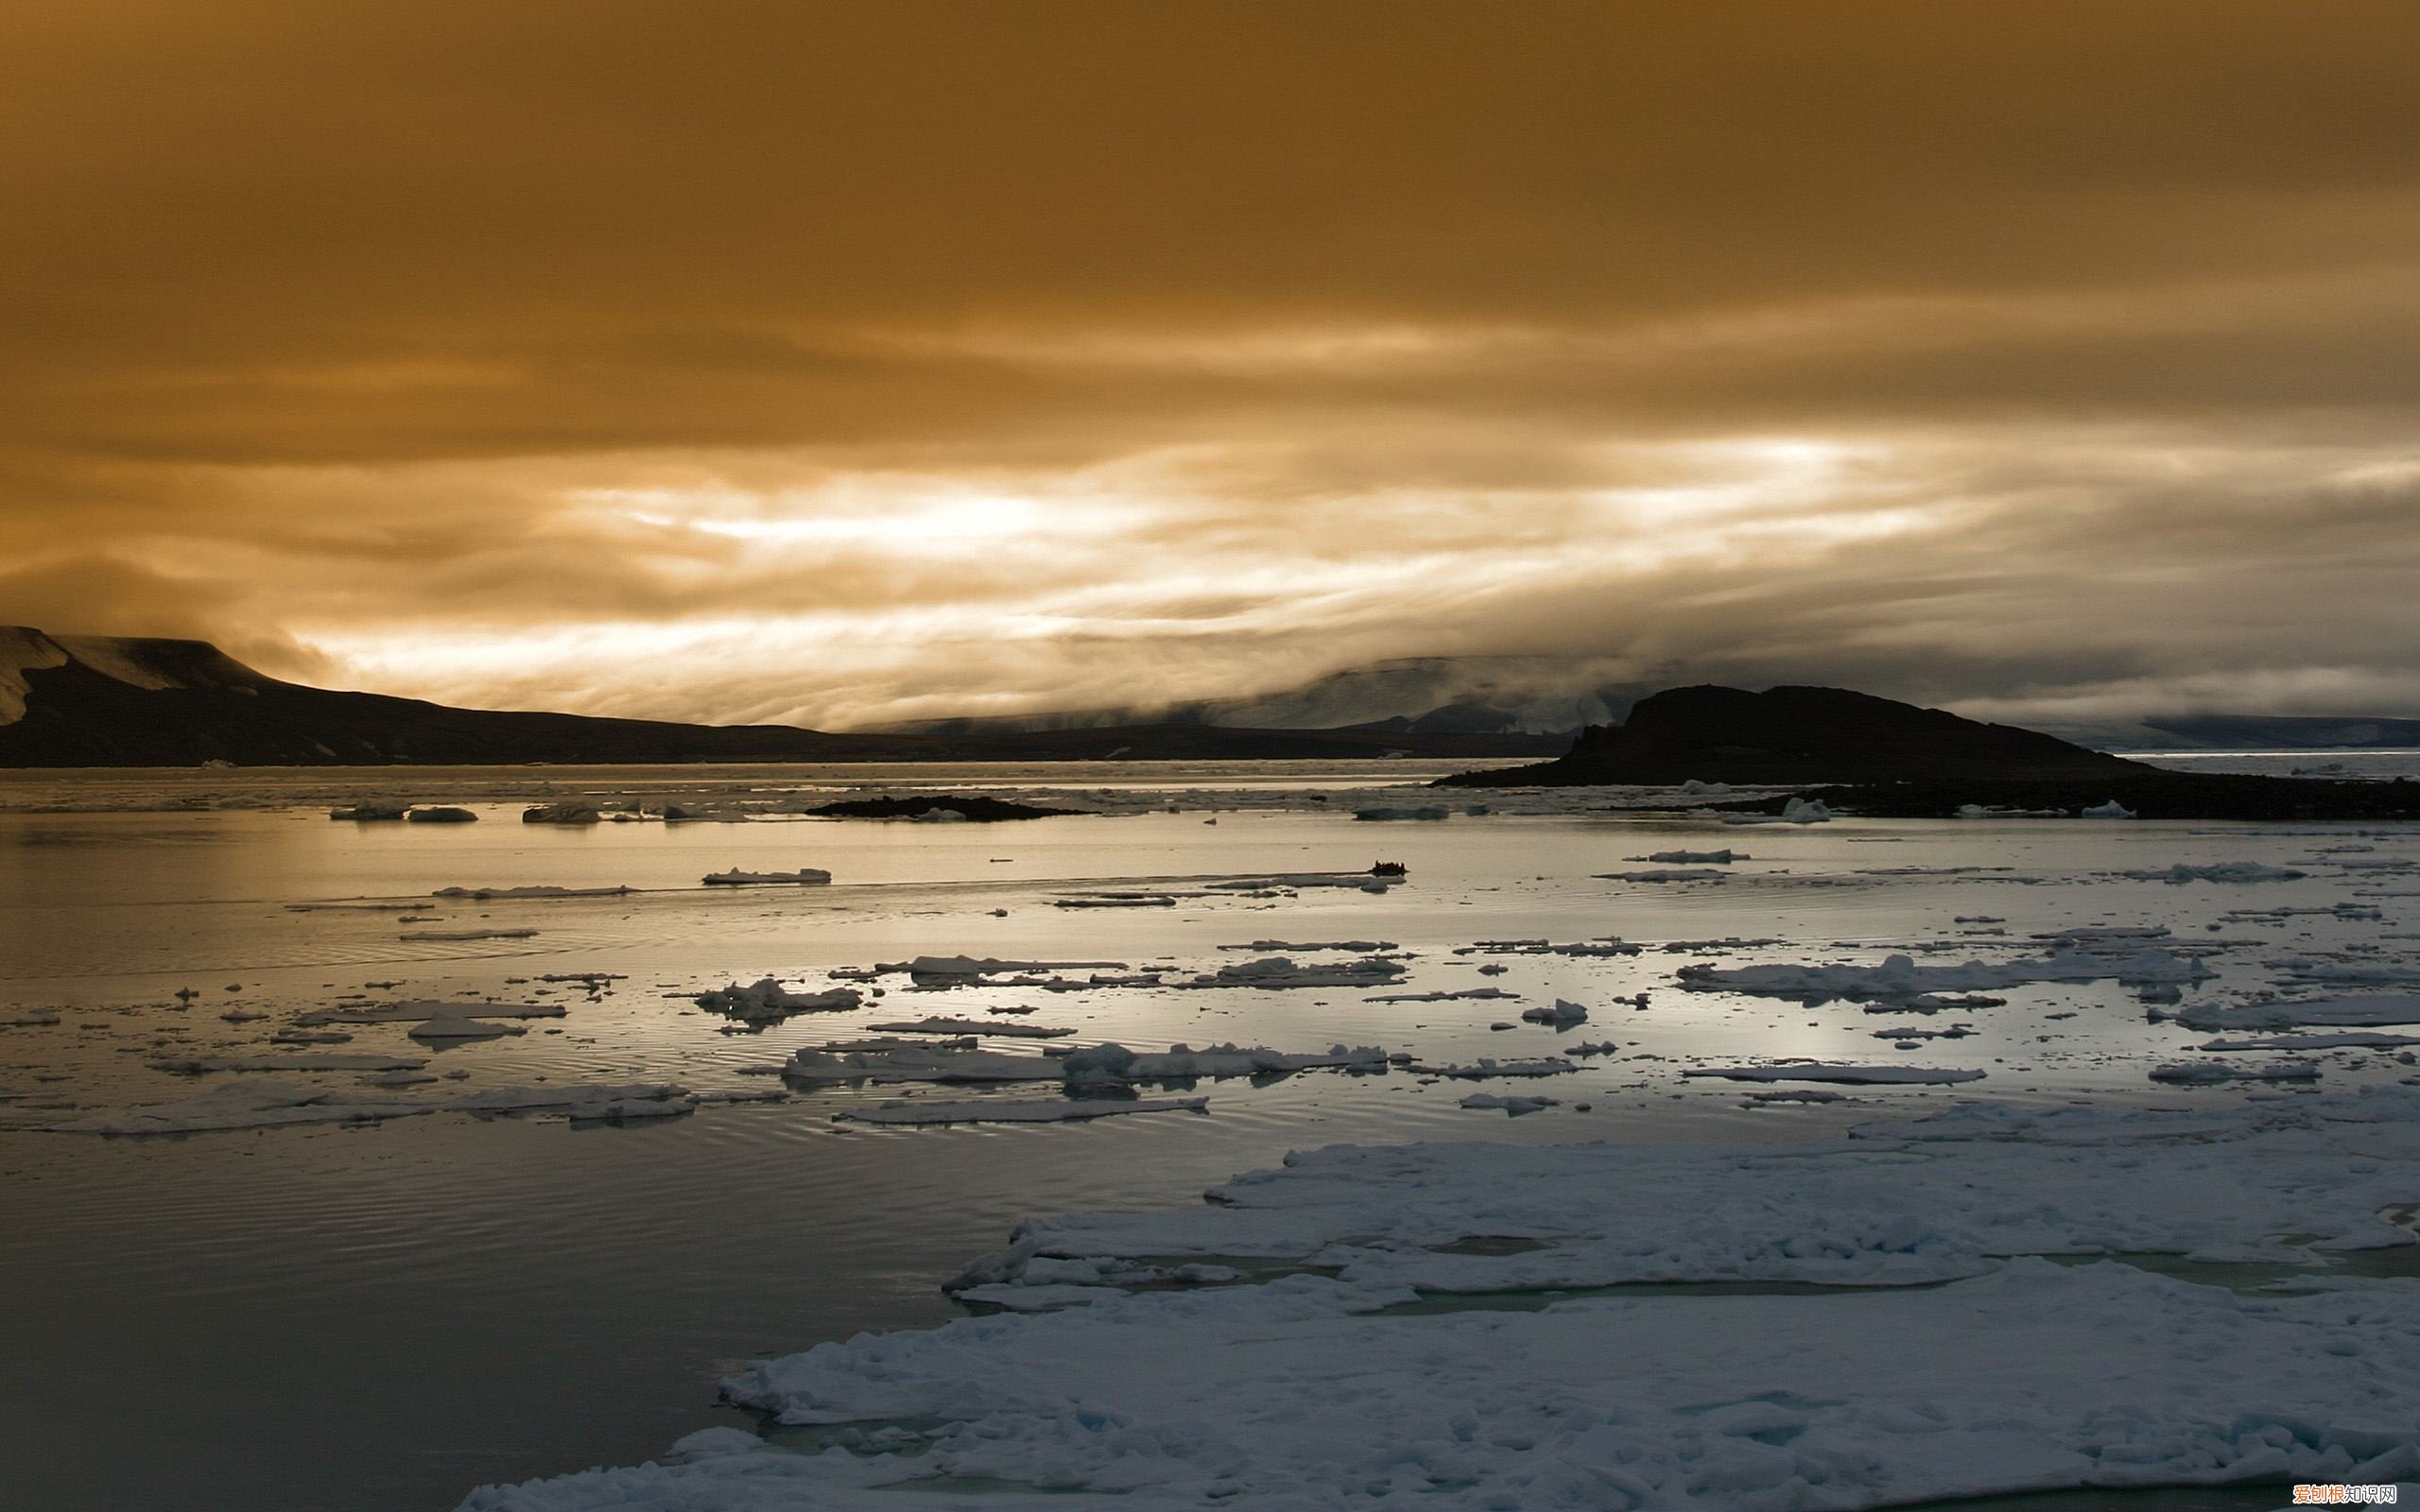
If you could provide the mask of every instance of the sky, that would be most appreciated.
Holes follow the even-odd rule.
[[[0,617],[60,633],[200,635],[279,676],[478,705],[833,727],[1245,696],[1399,657],[1517,657],[1616,681],[1836,682],[1996,718],[2066,719],[2186,712],[2420,713],[2420,10],[2400,0],[1703,3],[1386,0],[299,3],[79,0],[0,11]]]

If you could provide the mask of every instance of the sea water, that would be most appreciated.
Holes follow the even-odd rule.
[[[1357,821],[1353,807],[1435,801],[1402,787],[1447,768],[1399,763],[929,768],[26,773],[1,777],[0,1252],[6,1311],[0,1483],[23,1507],[376,1509],[449,1506],[472,1485],[639,1459],[716,1420],[715,1382],[745,1360],[955,1314],[936,1283],[1025,1216],[1086,1208],[1167,1208],[1289,1149],[1351,1140],[1803,1139],[1978,1095],[2189,1105],[2246,1092],[2158,1088],[2146,1072],[2197,1041],[2114,981],[2011,989],[2007,1006],[1923,1018],[1677,989],[1682,965],[1875,960],[1911,948],[1926,964],[2040,952],[2026,935],[2084,925],[2158,926],[2214,946],[2198,1001],[2266,989],[2271,958],[2409,961],[2420,901],[2412,827],[1997,820],[1726,826],[1718,816],[1546,809],[1455,792],[1443,821]],[[1026,1005],[1081,1043],[1379,1047],[1436,1062],[1536,1057],[1583,1039],[1624,1046],[1550,1085],[1327,1074],[1200,1083],[1209,1111],[1034,1127],[866,1128],[834,1116],[889,1100],[994,1094],[917,1087],[788,1086],[787,1097],[631,1125],[443,1113],[380,1123],[109,1140],[43,1130],[251,1074],[352,1088],[359,1074],[171,1074],[165,1061],[277,1052],[268,1036],[302,1012],[403,997],[562,1003],[523,1035],[431,1052],[388,1023],[315,1051],[426,1055],[437,1084],[368,1096],[435,1096],[508,1086],[671,1081],[699,1093],[766,1093],[789,1053],[889,1020]],[[747,1032],[694,1005],[698,992],[770,974],[801,988],[919,953],[1120,962],[1176,980],[1283,950],[1236,950],[1256,941],[1381,941],[1408,969],[1397,993],[1499,987],[1516,999],[1375,1003],[1391,989],[911,989],[896,975],[862,1008]],[[989,826],[763,817],[788,795],[860,785],[1055,792],[1098,814]],[[1841,1104],[1771,1106],[1682,1069],[1785,1057],[1982,1069],[1962,1088],[1856,1087]],[[679,793],[754,803],[743,824],[522,825],[524,802]],[[471,826],[331,822],[328,807],[386,794],[475,808]],[[1745,851],[1721,883],[1609,882],[1653,850]],[[2308,871],[2296,881],[2175,885],[2116,874],[2247,859]],[[1409,868],[1404,885],[1212,891],[1213,881],[1365,870],[1381,859]],[[1456,954],[1484,939],[1636,942],[1632,957]],[[2412,1074],[2392,1053],[2320,1056],[2330,1090]],[[829,887],[705,889],[709,871],[829,869]],[[1550,1092],[1562,1105],[1518,1120],[1457,1106],[1470,1090]],[[2394,776],[2411,758],[2301,752],[2225,764],[2273,771],[2334,762]],[[634,888],[559,900],[439,900],[439,888]],[[1588,1022],[1560,1035],[1517,1015],[1561,997],[1591,1007]],[[1171,898],[1171,905],[1099,910],[1057,905],[1103,887]],[[1972,1027],[1895,1051],[1876,1026]],[[613,972],[597,990],[539,977]]]

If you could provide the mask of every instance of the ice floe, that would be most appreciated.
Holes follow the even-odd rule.
[[[1206,1096],[1171,1099],[1104,1099],[989,1100],[952,1102],[897,1102],[834,1115],[837,1121],[890,1125],[908,1125],[984,1123],[1053,1123],[1085,1121],[1113,1116],[1184,1111],[1207,1112]]]
[[[783,872],[748,871],[736,868],[707,874],[701,879],[702,885],[710,886],[739,886],[802,885],[828,885],[833,878],[828,870],[802,867],[794,871]]]
[[[792,992],[776,979],[768,976],[749,985],[735,984],[698,995],[695,1001],[702,1008],[749,1022],[778,1022],[798,1013],[847,1011],[862,1005],[865,997],[855,988],[840,987],[816,992]]]
[[[2159,950],[2146,950],[2119,956],[2066,948],[2049,956],[1992,963],[1971,960],[1959,965],[1919,966],[1910,954],[1891,954],[1879,965],[1757,965],[1728,969],[1698,964],[1679,969],[1680,985],[1689,988],[1817,1000],[1833,998],[1868,999],[1994,990],[2030,984],[2113,979],[2132,983],[2192,983],[2215,974],[2200,959]]]
[[[1459,1100],[1458,1107],[1471,1109],[1501,1109],[1511,1116],[1517,1117],[1560,1105],[1560,1099],[1543,1096],[1505,1095],[1487,1093],[1471,1093]]]
[[[2163,869],[2143,869],[2124,871],[2120,875],[2136,880],[2160,881],[2174,885],[2201,882],[2230,884],[2251,884],[2302,879],[2309,875],[2305,871],[2250,861],[2235,861],[2204,865],[2179,863]]]
[[[2306,1062],[2280,1062],[2256,1066],[2246,1066],[2209,1061],[2157,1065],[2147,1073],[2151,1081],[2177,1085],[2212,1085],[2239,1082],[2292,1082],[2314,1081],[2322,1074],[2318,1066]]]
[[[917,1021],[878,1022],[867,1026],[869,1030],[880,1033],[960,1036],[985,1036],[1044,1040],[1062,1039],[1077,1032],[1070,1028],[1017,1022],[1011,1023],[932,1016]]]
[[[2409,1203],[2420,1167],[2420,1098],[2408,1093],[2172,1113],[1978,1106],[1855,1139],[1775,1146],[1434,1144],[1316,1150],[1216,1188],[1219,1207],[1165,1213],[1082,1213],[1030,1224],[953,1285],[1007,1312],[916,1332],[860,1335],[750,1367],[725,1383],[728,1399],[788,1425],[858,1426],[839,1446],[795,1453],[724,1429],[690,1436],[662,1462],[473,1493],[463,1512],[738,1512],[879,1503],[915,1512],[965,1504],[969,1486],[1034,1488],[1013,1500],[1071,1506],[1111,1493],[1125,1508],[1540,1507],[1824,1512],[2051,1488],[2269,1481],[2393,1483],[2420,1475],[2420,1286],[2332,1275],[2313,1249],[2284,1245],[2410,1246],[2379,1211]],[[2060,1265],[2038,1256],[2152,1253],[2305,1267],[2295,1293],[2242,1293],[2116,1263]],[[1649,1282],[1823,1282],[1839,1295],[1534,1296]],[[940,1122],[954,1105],[908,1105],[873,1118]]]
[[[1898,1065],[1855,1065],[1808,1061],[1769,1065],[1687,1068],[1680,1072],[1683,1076],[1766,1082],[1796,1081],[1869,1085],[1946,1085],[1980,1080],[1986,1074],[1980,1070],[1930,1068]]]
[[[2304,1026],[2366,1026],[2420,1024],[2420,994],[2372,994],[2232,1005],[2194,1005],[2172,1015],[2186,1028],[2205,1032],[2283,1029]]]
[[[1610,880],[1644,884],[1675,884],[1727,880],[1729,873],[1711,868],[1663,868],[1613,873],[1596,874],[1599,880]]]
[[[1220,967],[1209,973],[1196,976],[1184,985],[1195,988],[1250,988],[1266,989],[1390,986],[1406,972],[1400,962],[1374,956],[1339,963],[1298,964],[1288,957],[1277,956]]]
[[[178,1074],[199,1074],[216,1073],[302,1072],[383,1072],[418,1070],[427,1064],[426,1057],[371,1054],[296,1054],[290,1055],[163,1059],[149,1062],[153,1069]]]

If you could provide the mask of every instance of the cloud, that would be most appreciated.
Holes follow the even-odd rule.
[[[1390,656],[1543,654],[1664,677],[1830,680],[2006,711],[2100,698],[2420,712],[2396,576],[2411,571],[2412,346],[2420,327],[2420,84],[2408,61],[2420,16],[2391,1],[1965,4],[1510,5],[735,3],[685,12],[645,4],[94,0],[0,19],[0,168],[12,223],[0,247],[0,521],[21,564],[0,580],[0,618],[210,635],[284,670],[475,703],[821,723],[1248,694]]]

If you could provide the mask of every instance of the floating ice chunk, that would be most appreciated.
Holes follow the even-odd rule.
[[[1748,855],[1726,849],[1714,850],[1674,850],[1655,852],[1637,858],[1651,863],[1684,866],[1695,866],[1712,864],[1730,864],[1737,861],[1751,859]]]
[[[835,1115],[837,1121],[892,1125],[935,1125],[977,1123],[1049,1123],[1082,1121],[1113,1116],[1181,1111],[1206,1112],[1207,1097],[1172,1099],[1107,1099],[988,1100],[958,1102],[902,1102]]]
[[[1768,965],[1728,969],[1698,964],[1683,968],[1676,973],[1684,988],[1818,1000],[1832,998],[1871,999],[2003,988],[2031,983],[2112,979],[2146,983],[2191,983],[2214,974],[2200,960],[2153,949],[2117,957],[2066,949],[2050,956],[1991,964],[1972,960],[1960,965],[1918,966],[1909,954],[1893,954],[1877,967]]]
[[[1595,875],[1599,879],[1649,884],[1672,884],[1727,880],[1728,873],[1710,868],[1668,868]]]
[[[455,1014],[437,1014],[415,1025],[407,1033],[411,1039],[425,1040],[475,1040],[527,1034],[526,1026],[495,1022]]]
[[[391,821],[403,821],[411,805],[407,802],[381,800],[364,800],[348,807],[331,810],[328,816],[333,820],[362,822]]]
[[[1893,1085],[1899,1084],[1955,1084],[1981,1079],[1986,1074],[1979,1070],[1928,1068],[1893,1065],[1872,1066],[1807,1062],[1760,1066],[1688,1068],[1680,1073],[1684,1077],[1709,1077],[1746,1081],[1807,1081],[1824,1083]]]
[[[1517,1117],[1560,1105],[1560,1099],[1542,1096],[1504,1095],[1486,1093],[1471,1093],[1460,1099],[1458,1107],[1474,1109],[1503,1109],[1509,1116]]]
[[[625,885],[586,888],[575,888],[547,885],[486,888],[478,888],[458,885],[438,889],[430,895],[435,897],[476,901],[533,901],[617,896],[629,894],[632,889]]]
[[[915,1082],[969,1083],[1059,1081],[1065,1075],[1062,1061],[1048,1057],[1018,1055],[927,1043],[877,1047],[801,1048],[782,1069],[783,1075],[804,1080],[859,1080],[879,1083]]]
[[[1621,1048],[1616,1041],[1607,1040],[1599,1042],[1582,1042],[1562,1047],[1563,1056],[1582,1057],[1616,1056]]]
[[[450,806],[416,807],[408,810],[405,816],[407,821],[416,823],[449,824],[476,822],[478,816],[467,808]]]
[[[1780,815],[1746,814],[1731,814],[1722,816],[1722,822],[1728,825],[1753,825],[1784,823],[1804,825],[1826,822],[1837,816],[1824,801],[1792,797],[1787,799]]]
[[[1360,821],[1378,821],[1408,820],[1432,822],[1444,821],[1450,817],[1450,810],[1444,806],[1427,805],[1409,808],[1391,807],[1372,807],[1356,810],[1352,817]]]
[[[2362,1026],[2420,1024],[2420,995],[2372,994],[2227,1006],[2201,1004],[2176,1012],[2174,1020],[2187,1028],[2205,1032],[2282,1029],[2303,1026]]]
[[[1077,1032],[1071,1028],[1024,1023],[1005,1023],[966,1019],[931,1016],[918,1021],[880,1022],[868,1025],[869,1030],[882,1033],[964,1036],[986,1036],[1045,1040],[1065,1038]]]
[[[275,1056],[166,1059],[151,1062],[152,1069],[178,1074],[195,1074],[228,1072],[258,1072],[406,1071],[420,1069],[427,1064],[425,1057],[367,1054],[355,1055],[335,1054],[326,1055],[298,1054]]]
[[[1546,1025],[1559,1032],[1587,1021],[1588,1011],[1585,1006],[1558,998],[1550,1006],[1543,1006],[1527,1009],[1520,1016],[1523,1021]]]
[[[496,939],[518,939],[535,937],[540,932],[533,928],[507,928],[442,931],[406,932],[398,935],[397,938],[406,941],[462,942]]]
[[[1519,994],[1500,988],[1481,987],[1456,990],[1435,990],[1413,993],[1396,993],[1376,995],[1363,1000],[1372,1004],[1384,1004],[1412,1002],[1437,1002],[1468,1000],[1488,1001],[1518,998]]]
[[[297,1027],[315,1027],[330,1023],[356,1024],[414,1022],[441,1017],[518,1018],[562,1018],[567,1011],[562,1004],[516,1004],[413,1000],[366,1007],[353,1007],[319,1010],[298,1016],[292,1022]]]
[[[1711,782],[1691,779],[1680,783],[1679,792],[1687,796],[1724,796],[1732,792],[1731,784],[1720,782]]]
[[[695,1110],[698,1102],[683,1088],[672,1084],[568,1085],[541,1087],[522,1086],[484,1090],[433,1105],[443,1109],[483,1113],[535,1111],[560,1111],[576,1120],[624,1120],[679,1116]]]
[[[777,1022],[797,1013],[846,1011],[856,1008],[865,1001],[861,993],[851,988],[839,987],[818,992],[793,992],[784,988],[776,978],[767,977],[746,987],[736,983],[697,996],[698,1006],[750,1022]]]
[[[344,1043],[352,1040],[354,1037],[348,1032],[332,1030],[311,1030],[288,1026],[275,1031],[270,1037],[272,1043],[309,1044]]]
[[[1962,820],[2007,818],[2065,818],[2067,811],[2061,809],[2030,809],[2013,806],[1999,806],[1968,803],[1960,805],[1954,813],[1953,817]]]
[[[972,982],[985,976],[1052,970],[1096,969],[1122,969],[1125,962],[1096,960],[1048,961],[971,957],[963,954],[943,956],[927,954],[901,962],[878,963],[873,970],[878,973],[905,973],[921,982],[941,985]]]
[[[2101,804],[2083,808],[2080,812],[2080,816],[2088,819],[2133,819],[2137,816],[2135,813],[2126,808],[2118,800],[2113,799]]]
[[[1404,878],[1401,873],[1350,872],[1346,873],[1299,873],[1227,879],[1205,884],[1206,890],[1245,892],[1253,894],[1271,893],[1323,887],[1349,888],[1382,894]]]
[[[1415,1063],[1410,1068],[1414,1074],[1459,1079],[1486,1079],[1499,1077],[1538,1077],[1573,1072],[1579,1069],[1570,1061],[1559,1058],[1502,1061],[1482,1057],[1471,1064],[1438,1064]]]
[[[2152,1081],[2186,1085],[2208,1085],[2246,1081],[2264,1082],[2312,1081],[2320,1078],[2320,1067],[2307,1062],[2280,1062],[2250,1067],[2209,1061],[2158,1065],[2147,1074]]]
[[[55,1025],[60,1022],[60,1015],[54,1009],[28,1009],[19,1011],[6,1018],[0,1018],[0,1027],[38,1027]]]
[[[1298,1054],[1280,1052],[1265,1046],[1242,1047],[1229,1042],[1199,1049],[1178,1042],[1163,1053],[1137,1053],[1112,1043],[1076,1051],[1062,1059],[1064,1077],[1071,1086],[1208,1077],[1256,1076],[1288,1074],[1310,1069],[1340,1069],[1362,1073],[1383,1073],[1389,1068],[1389,1053],[1376,1047],[1334,1045],[1325,1053]]]
[[[2056,940],[2080,945],[2136,943],[2166,939],[2171,935],[2167,926],[2077,926],[2057,931],[2032,934],[2028,937],[2038,940]]]
[[[736,868],[705,875],[701,880],[702,885],[712,886],[735,886],[804,885],[810,885],[830,884],[832,877],[828,870],[807,868],[786,872],[764,872],[744,870]]]
[[[1219,948],[1225,951],[1251,951],[1260,953],[1312,952],[1343,952],[1365,955],[1396,949],[1396,942],[1374,940],[1327,941],[1320,942],[1293,942],[1262,938],[1243,945],[1223,945]]]
[[[1176,906],[1176,898],[1167,894],[1123,892],[1106,892],[1067,896],[1053,900],[1054,906],[1068,909],[1153,908]]]
[[[959,809],[944,807],[935,807],[909,816],[908,822],[929,824],[960,823],[970,822],[967,815]]]
[[[2206,865],[2176,864],[2163,870],[2152,869],[2123,871],[2120,875],[2136,880],[2160,881],[2174,885],[2201,882],[2234,884],[2250,884],[2302,879],[2309,874],[2297,869],[2274,867],[2252,861],[2235,861]]]
[[[2382,1049],[2420,1044],[2420,1037],[2356,1031],[2331,1034],[2305,1035],[2285,1035],[2239,1040],[2214,1040],[2193,1046],[2196,1050],[2211,1052],[2273,1051],[2308,1051],[2349,1048]]]
[[[1212,973],[1197,976],[1184,985],[1195,988],[1235,987],[1271,989],[1307,988],[1349,988],[1391,985],[1404,975],[1405,968],[1397,962],[1374,956],[1331,964],[1315,963],[1300,965],[1281,955],[1221,967]]]

